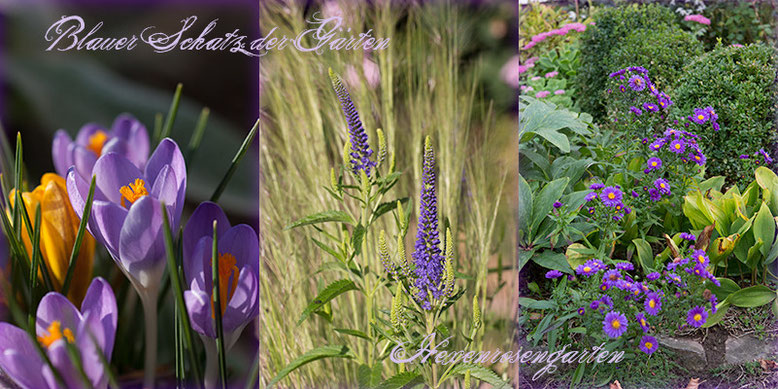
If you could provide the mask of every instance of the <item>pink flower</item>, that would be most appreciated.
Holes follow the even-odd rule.
[[[524,50],[528,50],[535,46],[536,44],[536,42],[530,42],[521,49]]]
[[[588,24],[593,26],[597,24],[594,22],[591,22]]]
[[[553,71],[545,74],[545,78],[552,78],[558,75],[558,71]]]
[[[581,32],[585,31],[586,27],[584,24],[580,23],[570,23],[563,26],[562,29],[567,30],[565,31],[574,30],[580,32]]]
[[[556,95],[561,95],[565,94],[565,90],[559,89],[561,90],[557,90],[553,93]]]
[[[536,98],[543,98],[547,97],[550,93],[551,92],[545,91],[539,91],[541,92],[537,92],[535,95]]]
[[[539,59],[539,57],[535,56],[526,60],[525,62],[527,65],[531,65]]]
[[[744,47],[744,45],[736,43],[735,44],[731,44],[730,46],[738,48],[739,47]]]
[[[684,21],[691,21],[706,25],[710,25],[711,23],[710,19],[707,18],[702,15],[696,14],[694,15],[689,15],[684,18]]]
[[[514,89],[519,87],[519,75],[527,71],[528,66],[519,65],[519,56],[515,55],[508,60],[503,66],[500,71],[500,75],[503,81]]]
[[[528,67],[523,65],[519,65],[518,68],[518,73],[520,74],[525,73],[528,69]]]
[[[534,76],[536,77],[532,77],[531,80],[533,81],[537,81],[541,79],[541,77],[539,76]]]

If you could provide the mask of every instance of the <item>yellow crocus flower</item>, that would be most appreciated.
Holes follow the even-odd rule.
[[[40,203],[41,213],[40,247],[42,256],[50,272],[52,283],[56,291],[60,291],[66,277],[71,252],[75,242],[80,222],[70,203],[64,178],[52,173],[45,173],[41,179],[41,184],[31,192],[23,192],[22,197],[30,218],[31,223],[35,224],[35,216],[36,208]],[[87,231],[84,235],[67,298],[77,306],[81,304],[92,277],[92,270],[95,248],[95,240]],[[32,255],[32,243],[26,228],[22,223],[22,237],[29,257]],[[15,190],[11,190],[10,203],[14,206]]]

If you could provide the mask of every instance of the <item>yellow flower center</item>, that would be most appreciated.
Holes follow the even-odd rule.
[[[642,80],[640,79],[636,79],[635,82],[636,84],[640,85],[642,82]]]
[[[611,323],[613,328],[616,329],[620,328],[621,324],[620,324],[619,320],[613,320]]]
[[[664,183],[660,183],[660,187],[663,188],[665,188],[665,184]]]
[[[586,266],[583,268],[584,272],[588,272],[592,270],[591,269],[589,266]]]
[[[681,148],[681,144],[676,144],[675,147],[676,149],[680,149]]]
[[[699,160],[702,158],[698,155],[696,155],[693,157],[697,160]]]
[[[108,139],[108,135],[102,130],[98,130],[93,134],[89,137],[88,142],[87,148],[93,152],[98,156],[101,156],[102,149],[105,143]]]
[[[42,337],[38,335],[37,339],[42,346],[48,348],[52,344],[64,336],[69,343],[74,343],[74,338],[73,334],[71,330],[67,328],[61,331],[61,323],[58,321],[53,321],[47,329],[48,335]]]
[[[660,102],[660,104],[663,108],[665,105],[665,103],[664,102]]]
[[[648,350],[652,349],[653,345],[651,342],[647,342],[644,344],[645,348],[650,349]]]
[[[123,207],[127,207],[125,200],[129,201],[130,205],[142,197],[149,194],[145,187],[145,180],[139,179],[135,179],[134,183],[131,183],[126,186],[122,186],[119,191],[122,196],[121,200],[121,204]]]
[[[649,301],[649,307],[654,308],[655,308],[656,304],[655,299],[654,301],[653,299]]]
[[[640,291],[639,290],[635,290],[634,293],[635,295],[639,295]]]
[[[643,319],[640,320],[641,326],[645,326],[646,324],[645,320]]]
[[[239,275],[239,270],[236,265],[236,259],[231,253],[219,254],[218,264],[219,282],[219,294],[221,314],[224,315],[226,308],[236,289]],[[212,318],[215,318],[215,298],[212,298],[211,302],[212,314]],[[232,281],[229,280],[232,275]]]
[[[698,260],[700,263],[704,263],[705,261],[705,257],[701,255],[699,257],[698,255]]]
[[[694,321],[701,321],[702,317],[701,314],[698,313],[693,316]]]
[[[653,167],[657,166],[657,162],[652,162],[652,166],[655,166]]]
[[[607,195],[608,199],[612,199],[611,200],[615,198],[615,194],[614,193],[610,193]]]
[[[705,119],[704,118],[704,116],[702,115],[698,115],[698,119],[701,120]]]

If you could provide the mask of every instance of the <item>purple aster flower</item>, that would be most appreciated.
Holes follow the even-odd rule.
[[[438,237],[438,220],[436,190],[435,181],[435,160],[430,138],[426,137],[425,145],[422,179],[423,184],[420,196],[420,215],[418,219],[417,238],[415,245],[415,250],[412,256],[415,262],[415,285],[418,291],[415,297],[420,304],[428,299],[428,294],[435,298],[440,298],[443,294],[443,290],[440,286],[443,274],[444,259],[439,248],[440,241]]]
[[[658,178],[658,179],[654,181],[654,185],[658,191],[665,195],[669,195],[671,194],[670,187],[669,183],[665,180],[661,178]]]
[[[648,274],[647,273],[646,277],[648,280],[653,281],[658,279],[661,275],[657,272],[652,272]]]
[[[749,155],[745,154],[741,154],[739,157],[739,159],[749,159],[750,157]]]
[[[764,149],[760,149],[757,153],[761,154],[764,159],[765,164],[768,164],[773,162],[773,160],[769,155]]]
[[[658,169],[662,167],[662,161],[660,158],[656,157],[652,157],[647,160],[647,164],[648,168],[647,168],[649,171]]]
[[[666,139],[664,138],[660,138],[650,144],[649,147],[652,151],[658,151],[666,143]]]
[[[615,269],[611,269],[613,270],[609,270],[604,274],[602,279],[603,283],[609,286],[612,286],[622,279],[621,273],[617,270]]]
[[[676,139],[672,141],[671,141],[669,145],[669,150],[677,154],[680,154],[684,152],[686,148],[686,142],[682,139]]]
[[[653,83],[647,83],[648,85],[649,90],[654,96],[658,96],[659,93],[656,87]]]
[[[648,138],[642,138],[641,142],[644,146],[645,145],[648,143]]]
[[[603,330],[608,337],[613,338],[617,338],[626,332],[628,324],[626,317],[618,311],[613,311],[605,315],[603,322]]]
[[[587,262],[597,269],[597,271],[605,270],[608,268],[607,267],[601,260],[597,259],[592,259]]]
[[[698,276],[703,279],[708,278],[708,274],[709,274],[705,267],[701,264],[697,264],[691,269],[685,269],[687,270],[691,270],[690,273],[695,275]]]
[[[644,333],[645,333],[649,332],[650,328],[649,327],[644,313],[640,312],[641,313],[637,313],[635,317],[637,322],[640,326]]]
[[[663,109],[665,109],[672,105],[672,101],[667,98],[660,96],[657,99],[657,104]]]
[[[658,344],[657,340],[652,336],[646,335],[641,338],[639,347],[641,351],[649,355],[656,351]]]
[[[606,283],[602,283],[599,288],[600,288],[601,291],[607,291],[610,287],[611,286]]]
[[[687,324],[693,327],[699,328],[706,322],[708,315],[704,308],[700,306],[696,306],[692,308],[687,312]]]
[[[710,117],[708,111],[704,109],[697,108],[693,110],[695,111],[691,117],[691,120],[696,123],[699,124],[704,124]]]
[[[706,162],[706,157],[704,154],[697,152],[699,153],[689,153],[688,158],[688,159],[694,162],[699,166],[703,166]]]
[[[613,302],[609,295],[603,295],[600,300],[602,303],[611,308],[613,308]]]
[[[610,74],[609,75],[610,78],[612,78],[623,75],[627,70],[628,69],[624,68]]]
[[[55,292],[48,293],[41,300],[37,309],[35,328],[37,339],[53,366],[61,375],[67,387],[72,388],[84,387],[84,382],[70,360],[67,343],[73,345],[79,353],[81,365],[91,386],[95,388],[107,388],[108,380],[99,354],[110,362],[115,339],[118,313],[115,297],[110,285],[103,279],[98,277],[93,280],[81,305],[80,311],[64,296]],[[57,388],[62,387],[55,379],[54,373],[37,351],[32,339],[26,331],[3,321],[0,325],[0,347],[4,352],[0,354],[0,367],[14,383],[23,388]]]
[[[619,262],[615,265],[617,269],[622,270],[629,271],[634,270],[634,267],[632,263],[626,262]]]
[[[695,235],[689,233],[683,232],[679,234],[680,238],[689,241],[695,241],[696,239]]]
[[[584,307],[580,307],[579,309],[578,307],[577,313],[580,315],[584,315],[585,313],[585,309]]]
[[[718,119],[718,116],[712,106],[708,106],[704,109],[707,113],[710,120],[714,122]]]
[[[649,315],[656,316],[661,309],[662,304],[661,303],[661,297],[655,292],[651,292],[646,295],[644,303],[644,307],[646,311]]]
[[[692,259],[693,259],[695,263],[700,263],[703,267],[707,267],[709,263],[709,259],[704,250],[698,249],[699,250],[695,250],[692,254]]]
[[[185,291],[184,296],[193,329],[206,337],[216,338],[212,269],[213,224],[216,220],[217,233],[219,296],[225,336],[228,339],[237,339],[245,325],[258,315],[258,264],[259,252],[258,235],[250,225],[242,224],[232,226],[223,211],[216,203],[204,202],[197,207],[185,227],[182,242],[184,256],[183,265],[186,284],[189,290]]]
[[[708,278],[712,283],[718,287],[722,286],[721,285],[720,281],[712,274],[710,274]]]
[[[94,166],[98,158],[103,155],[112,152],[118,153],[125,157],[138,169],[143,169],[147,160],[150,147],[149,137],[145,126],[129,114],[121,114],[115,120],[110,130],[94,123],[85,124],[77,134],[74,142],[65,130],[58,130],[55,134],[52,144],[52,158],[57,174],[63,177],[67,175],[68,170],[71,166],[75,166],[76,170],[81,176],[91,178]]]
[[[334,91],[336,92],[338,98],[349,129],[350,140],[351,144],[351,169],[354,174],[358,174],[360,170],[364,170],[368,177],[370,177],[371,169],[376,166],[376,162],[370,159],[373,152],[368,143],[368,137],[360,120],[359,115],[347,90],[338,76],[330,69],[329,72]]]
[[[632,106],[628,109],[637,116],[638,116],[642,115],[642,111],[638,108],[634,106]]]
[[[619,90],[622,92],[626,92],[627,89],[626,88],[624,85],[619,85]]]
[[[717,307],[718,299],[716,295],[714,294],[712,294],[709,300],[711,305],[711,313],[714,314],[717,312]]]
[[[656,104],[650,103],[644,103],[643,106],[644,109],[651,112],[656,112],[660,109],[659,108]]]
[[[601,183],[592,183],[589,187],[589,189],[593,190],[597,190],[601,189],[605,187],[605,185]]]
[[[648,190],[649,194],[650,200],[656,202],[662,199],[661,193],[656,189],[652,188]]]
[[[600,195],[600,199],[604,205],[610,207],[614,207],[617,205],[621,204],[622,196],[622,192],[617,188],[613,186],[610,186],[603,189],[602,193]]]
[[[677,286],[685,289],[685,285],[679,275],[678,275],[674,273],[667,273],[666,278],[670,281]]]
[[[631,193],[632,197],[635,198],[639,197],[639,195],[636,191],[632,190]]]
[[[645,89],[645,81],[642,77],[635,75],[629,78],[629,86],[635,91],[641,91]]]
[[[590,201],[595,200],[593,199],[597,198],[597,193],[594,191],[591,192],[585,196],[585,201],[589,202]]]
[[[562,205],[562,203],[558,201],[556,201],[555,203],[554,201],[553,207],[556,209],[560,208]]]
[[[589,207],[587,210],[587,212],[591,215],[593,215],[595,212],[595,208],[593,207]]]
[[[716,122],[715,121],[712,125],[713,130],[715,131],[719,131],[720,129],[720,125]]]
[[[548,271],[545,275],[545,278],[550,279],[555,279],[562,276],[563,275],[562,272],[561,272],[557,270],[550,270],[552,271]]]
[[[599,270],[595,265],[590,262],[592,261],[587,261],[586,263],[579,265],[576,269],[576,273],[580,275],[583,275],[588,277],[598,272]]]
[[[591,308],[589,309],[596,310],[599,306],[601,301],[595,300],[591,302],[589,306]]]

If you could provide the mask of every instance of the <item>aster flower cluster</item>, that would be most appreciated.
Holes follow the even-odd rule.
[[[600,182],[594,182],[589,187],[590,192],[584,197],[585,203],[582,207],[580,214],[584,217],[587,222],[591,222],[600,233],[600,238],[598,252],[603,254],[610,248],[617,238],[617,233],[624,218],[632,213],[632,208],[628,205],[631,199],[622,189],[620,185],[611,185],[607,186]]]
[[[755,169],[760,166],[770,166],[773,162],[773,158],[762,147],[758,151],[752,154],[743,154],[739,156],[739,158],[743,164],[753,169]]]
[[[685,127],[689,127],[691,122],[698,125],[704,125],[708,122],[714,131],[720,131],[720,125],[718,122],[718,116],[713,107],[711,106],[707,106],[704,108],[695,108],[692,114],[686,117],[687,122],[683,123]]]

